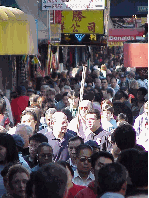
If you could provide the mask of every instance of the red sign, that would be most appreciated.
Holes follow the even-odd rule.
[[[143,36],[144,32],[143,28],[135,28],[129,29],[131,28],[124,29],[126,28],[122,28],[120,29],[109,29],[108,43],[109,42],[124,42],[128,40],[135,40],[136,38],[136,36]]]

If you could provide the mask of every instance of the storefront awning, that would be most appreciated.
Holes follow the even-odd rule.
[[[35,19],[30,15],[28,15],[16,8],[1,6],[0,7],[0,55],[22,55],[26,54],[31,55],[37,54],[37,36]]]
[[[136,40],[137,35],[138,36],[142,37],[140,36],[143,36],[144,32],[144,29],[142,28],[120,28],[118,29],[109,29],[108,40],[108,46],[123,46],[123,44],[125,41],[132,40]]]

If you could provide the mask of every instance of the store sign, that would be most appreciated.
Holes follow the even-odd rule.
[[[91,10],[87,11],[83,10],[85,11],[62,11],[61,14],[61,33],[69,33],[86,34],[103,34],[104,32],[103,14],[103,11],[96,10],[92,11]]]
[[[83,1],[77,0],[42,0],[42,10],[103,10],[105,7],[105,0],[84,0],[86,1],[82,0]]]
[[[123,46],[123,42],[108,42],[108,46],[110,47],[117,46]]]
[[[134,40],[137,38],[134,36],[109,36],[109,40],[110,42],[113,41],[122,41],[122,42],[130,40]]]
[[[138,10],[138,12],[148,12],[148,6],[137,6]]]

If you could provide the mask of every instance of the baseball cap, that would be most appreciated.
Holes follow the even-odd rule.
[[[23,148],[25,143],[23,138],[19,135],[15,134],[12,135],[15,141],[16,145],[17,146]]]

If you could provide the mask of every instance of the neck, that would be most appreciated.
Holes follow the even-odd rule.
[[[78,172],[80,176],[83,180],[86,180],[87,179],[90,172],[82,172],[78,170]]]

